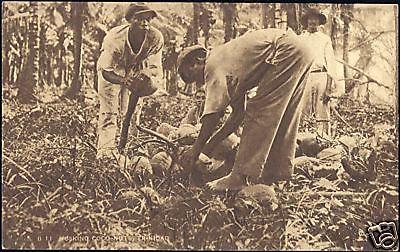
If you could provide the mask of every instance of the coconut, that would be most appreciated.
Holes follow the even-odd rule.
[[[143,156],[135,156],[130,160],[129,164],[130,163],[127,167],[129,173],[134,176],[135,175],[140,175],[142,174],[149,175],[153,174],[153,170],[150,162],[148,158]]]
[[[170,155],[165,152],[160,152],[155,155],[154,155],[150,161],[152,167],[154,172],[157,176],[159,176],[166,172],[170,167],[172,162],[172,159]]]
[[[167,123],[161,123],[160,126],[157,127],[156,132],[157,132],[167,137],[173,132],[177,130],[177,128]]]
[[[238,146],[240,142],[240,138],[234,133],[233,133],[226,138],[219,144],[217,145],[210,156],[214,158],[222,160],[226,158],[229,153],[230,153]]]

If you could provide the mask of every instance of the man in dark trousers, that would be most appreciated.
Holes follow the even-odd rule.
[[[232,171],[229,175],[208,183],[208,186],[217,191],[223,191],[227,189],[236,190],[240,189],[249,182],[255,182],[269,183],[290,178],[293,171],[292,161],[295,153],[296,138],[301,111],[301,102],[312,61],[308,47],[293,32],[277,29],[265,29],[250,32],[215,48],[207,55],[207,50],[200,46],[196,46],[188,48],[182,52],[179,59],[178,72],[183,80],[188,83],[196,82],[198,87],[205,85],[206,94],[205,105],[201,120],[202,126],[198,138],[190,150],[183,154],[181,162],[187,167],[192,166],[198,158],[201,152],[211,155],[215,146],[237,129],[244,119],[244,126],[238,151]],[[232,106],[232,112],[222,127],[213,135],[219,122],[227,106]],[[246,92],[254,87],[258,87],[256,96],[246,101]]]

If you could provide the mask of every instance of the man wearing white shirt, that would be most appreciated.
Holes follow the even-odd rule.
[[[307,115],[315,114],[317,125],[317,133],[321,136],[331,136],[330,113],[330,108],[336,103],[331,99],[336,99],[345,93],[344,83],[338,72],[339,66],[335,59],[335,56],[331,40],[329,36],[318,30],[318,27],[326,23],[326,16],[315,9],[309,9],[307,13],[302,17],[301,22],[307,31],[300,35],[304,40],[306,44],[312,48],[311,52],[313,53],[314,62],[308,80],[306,93],[304,99],[304,103],[303,113]],[[332,80],[332,86],[327,84]]]
[[[127,113],[129,104],[128,100],[131,92],[140,97],[151,95],[157,90],[160,84],[158,80],[162,74],[162,69],[161,56],[164,40],[160,31],[150,25],[150,21],[157,16],[157,12],[142,4],[134,3],[129,6],[124,17],[130,24],[125,24],[112,28],[107,34],[104,39],[97,65],[99,80],[99,99],[100,103],[98,127],[97,159],[110,158],[115,157],[120,165],[124,164],[129,160],[117,150],[116,142],[118,115],[122,116]],[[138,102],[138,113],[143,102],[141,97]],[[138,118],[135,119],[137,124]]]

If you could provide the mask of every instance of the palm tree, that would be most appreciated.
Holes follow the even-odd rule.
[[[285,4],[287,16],[287,24],[291,29],[297,33],[299,33],[300,32],[299,27],[298,11],[297,12],[298,6],[300,4],[292,3],[287,3]]]
[[[201,7],[201,3],[195,3],[197,2],[193,3],[193,22],[192,33],[193,31],[192,40],[193,38],[192,43],[194,44],[198,44],[199,31],[200,23],[200,17]]]
[[[9,38],[6,37],[8,36],[2,36],[3,51],[2,56],[2,60],[3,64],[2,65],[3,79],[3,83],[7,83],[9,82],[10,72],[10,65],[9,61],[10,59],[9,55],[10,49],[10,42]],[[3,34],[9,34],[9,24],[5,22],[2,24]],[[2,4],[2,8],[3,18],[7,17],[7,15],[8,9],[6,4]]]
[[[348,63],[349,59],[349,54],[348,56],[349,50],[348,51],[349,42],[349,30],[352,14],[353,5],[351,4],[341,4],[341,17],[343,21],[343,60]],[[347,79],[349,78],[349,72],[348,68],[344,65],[344,78]],[[346,85],[350,85],[348,81],[346,81]]]
[[[34,89],[38,82],[38,48],[39,44],[38,23],[38,2],[32,1],[29,5],[29,10],[30,14],[28,28],[28,55],[24,65],[17,79],[16,83],[18,88],[17,97],[21,103],[28,103],[35,100],[34,95]]]
[[[261,15],[262,27],[265,28],[275,28],[275,3],[261,3]]]
[[[237,16],[236,3],[222,3],[223,17],[224,26],[225,34],[224,38],[225,42],[227,42],[236,37],[236,30]]]
[[[82,63],[82,38],[83,18],[84,20],[83,14],[84,10],[88,8],[87,2],[71,2],[71,20],[73,31],[73,54],[74,58],[73,73],[71,85],[63,95],[70,98],[75,98],[78,94],[81,88],[82,84],[82,66],[81,61]]]

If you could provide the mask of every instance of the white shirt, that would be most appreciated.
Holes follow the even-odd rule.
[[[324,66],[327,71],[327,74],[332,78],[335,84],[335,87],[332,87],[334,91],[338,95],[344,94],[345,89],[344,82],[340,76],[339,71],[340,66],[336,60],[332,44],[330,37],[320,31],[312,33],[307,31],[300,35],[305,42],[311,47],[311,51],[314,57],[314,62],[312,70],[318,70],[323,68]]]
[[[98,59],[97,68],[98,71],[103,70],[113,71],[122,76],[126,75],[127,65],[132,65],[137,59],[138,54],[134,53],[129,42],[128,34],[130,25],[124,25],[115,27],[110,30],[105,37],[101,49],[101,53]],[[136,66],[135,73],[140,71],[146,73],[153,81],[161,86],[160,81],[162,74],[162,48],[164,44],[162,33],[153,27],[147,32],[140,51],[144,51],[146,58]],[[144,68],[140,70],[139,64]]]

